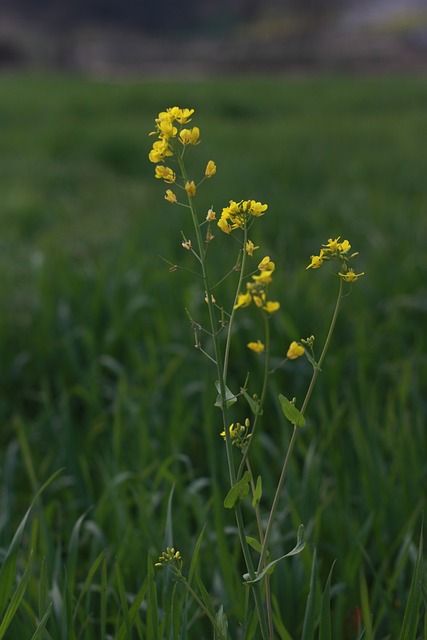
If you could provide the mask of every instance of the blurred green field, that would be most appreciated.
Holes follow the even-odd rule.
[[[212,158],[219,171],[200,191],[199,211],[213,206],[218,213],[231,199],[254,198],[270,205],[253,238],[278,265],[273,290],[284,311],[272,321],[273,350],[280,361],[290,341],[315,333],[321,343],[327,330],[336,294],[326,274],[305,270],[310,258],[329,237],[346,237],[360,254],[358,265],[366,274],[345,300],[329,356],[309,408],[309,420],[298,441],[271,547],[278,553],[291,549],[299,523],[307,527],[307,550],[273,574],[278,603],[292,638],[300,638],[313,554],[317,547],[319,585],[323,585],[334,560],[332,599],[333,638],[356,639],[352,617],[361,603],[361,573],[366,578],[374,635],[365,638],[397,640],[409,591],[426,498],[427,334],[427,182],[427,81],[417,78],[258,78],[215,80],[92,81],[75,77],[3,75],[0,80],[0,254],[2,311],[0,321],[1,560],[37,488],[58,468],[65,469],[44,493],[24,533],[17,575],[22,575],[33,548],[33,568],[25,599],[4,638],[30,638],[50,599],[55,602],[42,638],[78,638],[120,637],[117,621],[124,609],[117,566],[128,594],[137,593],[147,574],[147,554],[155,559],[164,546],[168,499],[173,486],[172,516],[175,545],[188,559],[203,525],[207,523],[200,571],[213,594],[229,614],[232,637],[239,638],[238,622],[243,606],[240,584],[231,568],[240,562],[232,517],[221,506],[228,482],[218,416],[214,412],[214,373],[193,346],[193,334],[183,307],[198,319],[205,313],[202,290],[186,271],[171,272],[163,259],[190,267],[191,259],[181,248],[181,230],[190,233],[190,220],[163,199],[164,189],[147,158],[154,117],[167,106],[194,107],[203,138],[190,160],[199,171]],[[282,420],[277,393],[301,397],[309,380],[308,362],[296,361],[275,375],[253,461],[254,473],[263,473],[266,510],[290,435]],[[239,386],[255,358],[244,346],[257,329],[255,316],[241,317],[232,356],[234,381]],[[212,245],[211,266],[220,276],[232,263],[227,243],[219,236]],[[104,549],[103,578],[93,571],[93,588],[77,600],[92,565]],[[141,620],[125,638],[149,638],[146,605],[141,606]],[[195,618],[190,637],[203,637],[203,622]],[[98,601],[99,591],[110,593],[107,616]],[[225,284],[224,298],[231,295],[232,282]],[[159,593],[166,586],[158,577]]]

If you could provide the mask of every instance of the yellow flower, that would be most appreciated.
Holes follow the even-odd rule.
[[[258,342],[249,342],[247,345],[248,348],[253,351],[257,353],[262,353],[265,349],[265,345],[259,340],[256,341]]]
[[[276,312],[280,307],[280,303],[275,301],[268,301],[263,307],[263,308],[267,313],[272,314]]]
[[[357,274],[354,271],[354,269],[350,268],[344,273],[339,272],[338,275],[346,282],[352,283],[358,280],[358,278],[364,275],[364,272]]]
[[[163,166],[164,165],[160,165],[156,167],[155,172],[155,177],[159,179],[163,179],[166,183],[174,183],[176,179],[176,176],[174,172],[171,168]]]
[[[236,309],[242,307],[246,307],[250,305],[252,301],[252,297],[250,293],[245,293],[247,294],[238,294],[237,301],[235,305],[234,304],[234,309]]]
[[[195,181],[187,181],[185,185],[185,190],[188,196],[190,197],[194,197],[196,193],[196,186],[194,182]]]
[[[178,121],[181,125],[189,122],[194,112],[194,109],[190,109],[186,108],[182,109],[178,109],[177,107],[171,109],[172,112],[172,110],[176,110],[178,111],[174,111],[174,119]]]
[[[289,347],[286,355],[288,359],[292,359],[290,360],[296,359],[304,354],[305,350],[303,346],[299,344],[295,341],[292,341]]]
[[[263,215],[266,210],[267,210],[268,206],[267,204],[261,204],[261,202],[257,202],[253,200],[249,200],[242,203],[243,211],[247,212],[251,214],[255,217],[259,217]]]
[[[231,230],[231,228],[228,223],[226,218],[225,217],[221,217],[218,222],[217,224],[220,229],[224,232],[228,234],[230,234]]]
[[[169,189],[167,189],[166,192],[165,199],[172,203],[176,203],[177,201],[177,196]]]
[[[350,251],[351,246],[348,240],[344,240],[344,241],[338,244],[338,250],[341,254],[348,253],[349,249]]]
[[[340,237],[336,237],[338,238],[334,239],[329,238],[327,244],[322,245],[325,249],[325,253],[336,253],[338,250]]]
[[[200,131],[198,127],[193,127],[191,130],[187,129],[182,129],[179,135],[179,138],[183,145],[194,145],[198,144],[200,135]]]
[[[170,148],[166,140],[162,139],[153,143],[153,147],[149,154],[149,158],[151,162],[156,163],[160,162],[165,158],[163,157],[174,155]]]
[[[245,249],[246,251],[249,256],[253,256],[253,252],[257,249],[259,248],[259,246],[255,246],[253,242],[249,240],[246,242]]]
[[[255,305],[259,308],[264,307],[265,303],[265,294],[262,290],[261,292],[253,294],[253,297],[252,295]]]
[[[211,178],[214,174],[215,175],[217,168],[215,162],[211,160],[209,160],[206,167],[205,171],[205,175],[207,178]]]
[[[181,243],[183,248],[187,250],[191,250],[192,249],[192,245],[191,240],[185,240]]]
[[[275,262],[271,261],[269,256],[265,256],[261,261],[258,266],[259,271],[269,271],[272,273],[275,269]]]
[[[259,275],[255,275],[251,278],[256,281],[259,284],[265,285],[266,286],[272,282],[272,279],[271,274],[274,272],[271,270],[262,270]]]
[[[230,436],[232,440],[238,438],[243,431],[245,431],[245,427],[239,423],[232,423],[229,428],[229,430]],[[220,434],[224,439],[225,440],[226,438],[225,431],[222,431]]]
[[[216,214],[212,209],[209,209],[206,216],[206,220],[209,222],[214,221],[216,218]]]
[[[316,269],[321,267],[323,263],[324,259],[324,251],[322,248],[319,255],[311,256],[311,263],[305,268],[307,269],[311,268]]]
[[[157,126],[159,133],[159,137],[166,139],[166,140],[177,135],[177,128],[173,126],[172,121],[168,118],[158,120]]]

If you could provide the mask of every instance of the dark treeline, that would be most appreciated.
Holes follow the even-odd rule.
[[[34,25],[63,30],[93,26],[133,28],[159,33],[164,32],[212,28],[219,30],[235,22],[256,20],[261,14],[273,9],[288,10],[296,14],[307,24],[316,22],[334,12],[341,7],[350,4],[353,0],[216,0],[214,4],[209,0],[164,0],[160,3],[152,0],[38,0],[3,0],[3,8],[14,14],[19,14]]]

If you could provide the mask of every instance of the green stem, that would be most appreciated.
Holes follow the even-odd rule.
[[[223,425],[226,438],[226,452],[230,486],[234,486],[236,482],[236,473],[234,463],[231,438],[229,432],[228,408],[225,401],[226,395],[226,378],[228,359],[228,350],[226,354],[227,361],[223,366],[223,361],[217,333],[215,308],[212,298],[212,291],[205,262],[205,250],[193,198],[187,195],[196,237],[209,313],[219,386],[219,392],[223,401],[222,406]],[[234,508],[240,542],[247,570],[251,580],[255,579],[255,571],[246,538],[243,517],[240,505],[236,504]],[[263,601],[259,585],[257,583],[253,591],[261,632],[263,640],[268,640],[269,635]],[[187,182],[187,175],[182,156],[177,151],[177,156],[183,180]],[[227,338],[227,343],[229,345],[232,322],[230,321]],[[243,270],[243,256],[241,274],[239,280],[240,287]],[[236,298],[238,294],[237,289]]]
[[[265,355],[263,385],[260,398],[259,407],[260,411],[263,407],[268,386],[270,358],[270,330],[269,319],[266,313],[263,313],[264,323]],[[239,480],[243,472],[244,467],[248,458],[248,454],[252,444],[257,427],[259,415],[257,414],[254,418],[251,437],[245,450],[237,474],[237,480]]]
[[[270,512],[258,565],[257,574],[262,569],[265,561],[271,530],[281,491],[289,462],[296,440],[298,429],[295,425],[293,431],[291,438],[282,468],[281,474],[278,483]],[[327,336],[317,365],[314,369],[310,383],[300,413],[304,414],[311,396],[322,364],[326,355],[330,343],[337,319],[342,297],[342,280],[340,277],[339,286],[339,290],[334,311]]]

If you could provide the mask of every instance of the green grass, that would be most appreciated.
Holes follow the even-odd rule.
[[[284,78],[193,81],[94,82],[79,78],[3,75],[0,97],[0,248],[0,285],[1,483],[0,561],[5,554],[38,488],[59,468],[64,468],[34,506],[20,538],[10,598],[17,585],[26,583],[26,592],[6,601],[20,604],[4,638],[31,638],[39,624],[38,638],[155,638],[154,601],[177,634],[179,613],[187,606],[182,588],[172,593],[166,574],[153,579],[152,562],[171,541],[182,552],[188,570],[199,533],[207,524],[197,566],[218,608],[223,603],[234,639],[244,610],[239,553],[231,516],[221,505],[228,488],[218,414],[214,413],[213,371],[196,350],[184,307],[198,320],[205,312],[202,293],[187,271],[171,272],[159,256],[190,267],[190,257],[182,251],[180,230],[190,233],[190,220],[162,198],[164,190],[147,159],[154,116],[173,104],[196,108],[203,141],[194,156],[195,168],[214,158],[219,173],[202,189],[199,206],[219,210],[231,199],[253,198],[270,204],[254,238],[277,263],[274,292],[284,311],[272,323],[273,350],[280,360],[290,340],[315,334],[320,343],[327,329],[335,296],[324,273],[305,271],[309,258],[328,237],[345,236],[360,253],[359,266],[367,274],[345,300],[331,349],[308,412],[308,424],[298,439],[271,547],[280,556],[292,548],[299,523],[306,525],[307,550],[277,567],[273,580],[278,609],[292,638],[301,638],[311,575],[311,602],[324,630],[329,628],[321,598],[334,560],[330,589],[332,638],[357,638],[354,617],[362,612],[366,639],[423,638],[422,621],[414,632],[405,613],[413,575],[423,576],[416,556],[426,496],[427,264],[426,118],[427,82],[416,78]],[[253,460],[254,472],[263,474],[265,509],[270,501],[290,433],[282,420],[278,394],[303,396],[310,371],[299,360],[276,373]],[[233,354],[232,378],[238,386],[255,359],[244,346],[257,330],[255,315],[241,316]],[[221,275],[231,262],[222,237],[212,243],[211,267]],[[190,639],[209,632],[189,607]],[[404,616],[409,635],[401,634]],[[231,282],[222,295],[231,296]]]

